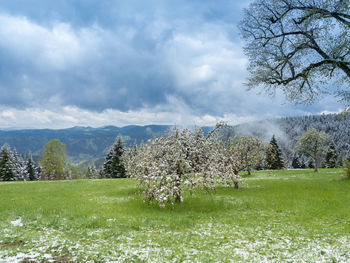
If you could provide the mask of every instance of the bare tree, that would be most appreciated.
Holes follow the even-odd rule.
[[[331,93],[339,96],[346,101],[350,101],[350,89],[344,89],[350,81],[350,0],[255,0],[245,12],[245,16],[240,26],[243,37],[246,41],[245,51],[249,58],[249,66],[250,76],[248,84],[250,88],[261,85],[270,93],[274,93],[277,88],[281,89],[290,100],[299,103],[309,103],[314,101],[320,93]],[[335,80],[334,86],[330,87],[330,79]]]

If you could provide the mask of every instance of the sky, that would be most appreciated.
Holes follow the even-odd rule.
[[[281,117],[338,112],[345,106],[332,97],[325,97],[310,106],[295,105],[289,102],[278,92],[273,98],[257,88],[247,92],[245,84],[248,76],[246,56],[243,51],[244,44],[237,26],[242,18],[244,8],[249,5],[249,0],[176,0],[130,0],[126,1],[118,0],[12,0],[0,2],[0,128],[50,128],[54,129],[81,126],[101,127],[107,125],[123,126],[130,125],[164,124],[190,126],[214,125],[218,121],[224,120],[230,124]]]

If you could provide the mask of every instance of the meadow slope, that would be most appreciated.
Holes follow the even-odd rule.
[[[102,180],[86,180],[0,183],[0,262],[54,262],[185,262],[230,262],[350,262],[350,180],[343,179],[341,175],[342,171],[337,169],[322,169],[318,174],[308,170],[278,171],[262,171],[245,178],[245,182],[239,190],[221,187],[211,194],[205,194],[200,189],[191,196],[186,195],[183,203],[163,209],[154,204],[145,204],[133,179]]]

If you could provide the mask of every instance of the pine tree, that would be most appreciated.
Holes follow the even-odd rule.
[[[121,137],[118,137],[114,144],[107,155],[106,158],[105,162],[103,166],[103,173],[105,177],[110,178],[125,178],[126,176],[126,171],[121,159],[124,152],[124,149]]]
[[[325,159],[326,163],[326,167],[329,168],[335,168],[337,163],[337,159],[338,159],[334,143],[332,141],[331,143],[326,154],[326,158]]]
[[[295,169],[301,168],[301,164],[297,155],[294,155],[293,158],[292,163],[292,167]]]
[[[284,162],[283,164],[282,154],[280,149],[277,143],[275,136],[273,135],[267,150],[266,153],[265,164],[266,162],[266,168],[274,170],[278,170],[284,168]]]
[[[0,153],[0,180],[3,181],[15,181],[16,179],[16,174],[14,170],[14,158],[10,148],[7,144],[6,144],[2,146]]]
[[[26,165],[26,169],[28,174],[28,177],[30,181],[35,181],[40,179],[39,169],[38,168],[35,164],[32,158],[32,155],[29,155]]]
[[[24,162],[22,157],[15,151],[11,151],[11,148],[6,144],[4,145],[3,145],[0,151],[0,180],[3,181],[19,181],[28,180],[28,176],[27,172],[25,168],[26,166]]]
[[[95,167],[96,166],[88,166],[87,171],[86,178],[93,179],[97,179],[99,177],[99,173]]]
[[[28,181],[29,179],[29,175],[26,168],[26,163],[21,155],[17,153],[18,152],[14,149],[13,153],[14,161],[14,166],[15,180],[18,181]]]
[[[101,175],[102,174],[104,178],[109,178],[112,176],[110,176],[113,172],[113,166],[112,161],[114,153],[113,148],[114,150],[113,146],[108,153],[107,155],[101,171]]]

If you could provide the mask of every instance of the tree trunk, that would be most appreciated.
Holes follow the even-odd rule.
[[[180,186],[181,186],[179,181],[177,181],[176,184],[177,189],[178,189],[175,195],[175,201],[176,203],[180,203],[181,201],[181,195]]]
[[[182,194],[180,189],[181,185],[181,179],[180,179],[184,174],[184,172],[182,170],[181,163],[178,161],[176,165],[177,165],[177,173],[179,177],[178,178],[176,181],[175,185],[178,190],[178,191],[175,196],[175,201],[176,203],[180,203],[181,201],[181,194]]]
[[[179,194],[175,196],[175,201],[176,203],[180,203],[181,201],[181,194],[180,196]]]
[[[315,164],[314,163],[315,169],[314,167],[314,172],[318,172],[318,163],[317,152],[314,156],[314,160]]]
[[[237,189],[239,188],[238,183],[239,182],[234,182],[234,188]]]

